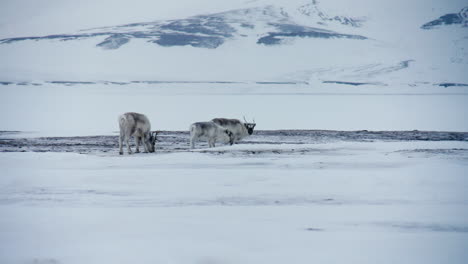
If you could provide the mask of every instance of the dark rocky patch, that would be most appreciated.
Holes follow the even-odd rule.
[[[159,45],[168,47],[173,46],[182,46],[189,45],[193,47],[216,48],[224,43],[224,38],[217,36],[203,36],[187,34],[173,33],[175,34],[167,34],[161,35],[159,39],[152,41],[153,42],[159,44]]]
[[[215,36],[232,37],[230,36],[237,31],[227,23],[223,17],[217,16],[197,16],[191,19],[177,20],[171,22],[160,27],[163,30],[167,30],[179,32],[183,32],[189,34],[199,34]]]
[[[317,28],[305,27],[297,25],[285,24],[276,24],[274,25],[280,32],[270,32],[265,36],[258,39],[257,44],[272,45],[277,45],[283,43],[284,39],[297,37],[304,38],[324,38],[328,39],[333,38],[344,38],[351,39],[364,40],[368,38],[359,35],[343,34],[327,30],[319,29]]]
[[[302,130],[258,130],[251,136],[237,143],[238,144],[269,144],[273,145],[282,144],[294,144],[299,145],[303,144],[320,143],[339,141],[353,141],[362,142],[385,141],[468,141],[468,132],[445,132],[423,131],[369,131],[365,130],[359,131]],[[0,152],[70,152],[86,154],[91,153],[97,154],[102,153],[114,153],[118,154],[118,135],[110,135],[79,137],[51,137],[29,138],[18,138],[19,131],[0,131]],[[156,153],[165,153],[185,151],[189,151],[189,135],[188,131],[162,131],[158,136],[159,140],[156,144]],[[238,155],[255,155],[270,154],[275,155],[290,154],[303,154],[307,152],[319,152],[322,150],[310,149],[304,149],[278,150],[274,149],[266,150],[244,151]],[[216,154],[216,149],[209,150],[200,150],[204,152]],[[207,148],[206,142],[199,142],[201,148]],[[15,138],[11,138],[11,134],[16,134]],[[133,147],[134,147],[134,140],[130,140]],[[447,150],[452,151],[467,151],[465,150]],[[224,144],[218,143],[217,147]]]
[[[113,81],[98,81],[94,82],[86,81],[46,81],[45,83],[59,85],[71,86],[76,85],[90,85],[94,84],[115,85],[128,85],[136,83],[141,84],[201,84],[238,84],[244,82],[226,81],[168,81],[146,80],[140,81],[119,82]],[[42,83],[22,82],[12,82],[0,81],[0,85],[30,85],[39,86],[43,85]],[[282,82],[266,82],[263,84],[294,84],[296,83]]]
[[[57,84],[61,84],[69,86],[81,84],[92,85],[90,84],[95,84],[95,82],[78,81],[50,81],[46,83]]]
[[[359,82],[353,82],[337,81],[323,81],[323,83],[333,83],[338,84],[351,85],[355,86],[366,85],[373,84],[375,83]]]
[[[453,87],[453,86],[457,87],[468,86],[468,84],[462,83],[440,83],[435,85],[441,86],[446,88],[449,87]]]
[[[430,224],[423,223],[409,222],[402,222],[400,223],[378,223],[377,225],[399,229],[403,231],[414,231],[414,232],[418,231],[439,232],[462,233],[468,233],[468,226],[451,225],[445,224],[430,223]]]
[[[309,84],[306,82],[282,82],[266,81],[258,81],[260,82],[256,82],[256,84],[264,84],[271,85],[269,84],[281,85],[285,85],[286,83],[286,85],[290,84],[288,85],[301,84]]]
[[[101,33],[81,34],[61,34],[42,36],[22,37],[12,38],[2,39],[0,40],[0,44],[8,44],[19,41],[32,40],[59,40],[63,41],[74,40],[93,37],[107,35],[111,34],[110,33],[102,32]]]
[[[435,28],[439,26],[447,25],[460,24],[465,27],[468,26],[468,7],[464,7],[459,13],[453,13],[444,15],[435,20],[429,22],[421,26],[422,29],[431,29]]]
[[[96,45],[99,47],[101,47],[107,49],[116,49],[130,41],[130,38],[122,34],[115,34],[107,38],[102,42]]]

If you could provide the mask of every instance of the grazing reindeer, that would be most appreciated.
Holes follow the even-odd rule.
[[[233,133],[234,137],[234,142],[242,139],[248,136],[253,134],[254,129],[256,125],[255,120],[254,119],[252,123],[247,122],[244,116],[244,123],[237,119],[217,118],[212,119],[212,123],[213,122],[225,128],[230,130]]]
[[[195,122],[190,127],[190,141],[191,149],[195,149],[195,142],[200,139],[207,139],[209,147],[215,147],[215,143],[217,139],[226,139],[227,136],[231,145],[233,144],[234,138],[232,132],[227,129],[222,127],[218,125],[213,122]]]
[[[142,114],[132,112],[128,112],[123,114],[119,116],[119,125],[120,129],[119,142],[119,154],[123,156],[123,148],[122,150],[123,141],[125,141],[128,150],[128,154],[132,154],[132,152],[129,143],[129,139],[133,136],[135,137],[136,145],[136,153],[140,153],[139,148],[140,141],[142,141],[144,148],[146,152],[155,152],[155,143],[157,140],[157,131],[151,131],[151,126],[150,122],[146,116]]]

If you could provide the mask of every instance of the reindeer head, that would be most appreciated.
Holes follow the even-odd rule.
[[[253,119],[253,121],[251,123],[247,122],[247,121],[244,116],[244,121],[245,121],[243,125],[244,125],[247,130],[249,135],[252,135],[255,127],[256,126],[255,119]]]
[[[158,131],[151,131],[149,134],[147,142],[144,143],[147,144],[148,150],[150,152],[155,152],[155,144],[157,140],[157,134],[160,132]]]

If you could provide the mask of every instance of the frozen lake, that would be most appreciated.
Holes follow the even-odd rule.
[[[206,121],[216,117],[222,117],[255,119],[258,130],[300,129],[353,130],[393,131],[398,130],[453,131],[468,132],[468,122],[461,122],[468,113],[468,86],[452,87],[445,88],[428,84],[380,86],[347,86],[332,84],[269,84],[247,83],[182,83],[132,83],[124,85],[97,83],[86,84],[80,83],[65,84],[61,83],[47,83],[37,86],[32,84],[20,85],[6,85],[1,87],[0,108],[1,130],[16,130],[33,132],[31,136],[71,136],[108,135],[118,130],[117,116],[125,112],[138,112],[146,114],[151,121],[153,130],[174,130],[187,131],[190,124],[199,121]]]

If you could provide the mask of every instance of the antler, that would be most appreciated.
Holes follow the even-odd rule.
[[[245,122],[245,123],[249,123],[246,119],[244,115],[243,118]],[[255,119],[253,119],[252,123],[255,124]]]

